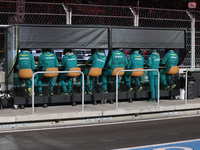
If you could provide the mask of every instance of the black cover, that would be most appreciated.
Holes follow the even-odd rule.
[[[188,92],[187,97],[188,99],[192,99],[196,98],[195,95],[195,81],[189,81],[188,84],[188,89],[187,94]]]
[[[180,29],[175,30],[173,29],[168,29],[150,28],[113,28],[112,31],[112,47],[115,48],[185,48],[185,31]]]
[[[87,27],[89,28],[79,27],[74,27],[74,28],[67,26],[19,26],[19,48],[104,48],[108,48],[108,33],[107,28],[93,28]]]
[[[200,71],[190,71],[189,70],[188,75],[192,77],[193,78],[189,78],[188,81],[188,85],[190,81],[195,81],[194,96],[195,98],[200,96]],[[189,89],[189,84],[188,87]]]
[[[84,26],[78,25],[80,26],[72,25],[35,25],[19,24],[19,48],[81,48],[89,48],[87,49],[96,48],[102,48],[106,49],[111,46],[113,48],[174,48],[184,49],[186,47],[185,40],[185,29],[177,29],[155,28],[151,28],[129,27],[103,26]]]

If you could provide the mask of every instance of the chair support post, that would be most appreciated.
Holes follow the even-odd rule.
[[[74,101],[74,89],[73,78],[71,78],[72,82],[72,91],[70,92],[72,92],[70,96],[72,104],[72,106],[76,106],[76,103]]]
[[[135,92],[134,97],[136,100],[137,96],[137,84],[135,79]]]
[[[170,100],[173,100],[172,95],[173,95],[172,91],[173,93],[172,86],[172,75],[169,76],[171,76],[170,83]]]
[[[97,105],[97,103],[94,96],[94,87],[95,81],[95,77],[92,77],[93,87],[92,91],[92,95],[90,96],[92,96],[92,100],[94,105]]]
[[[50,82],[49,93],[50,98],[51,96],[51,81],[52,79],[50,77]]]

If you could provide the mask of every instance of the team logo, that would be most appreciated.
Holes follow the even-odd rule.
[[[26,55],[22,54],[19,55],[23,57],[28,56],[26,53]]]
[[[170,54],[174,56],[177,54]]]
[[[54,54],[45,54],[45,56],[52,56]]]
[[[142,57],[139,55],[134,55],[137,57]]]

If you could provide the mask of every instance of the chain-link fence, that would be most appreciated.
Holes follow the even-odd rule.
[[[187,28],[186,42],[187,44],[187,53],[185,58],[181,65],[183,67],[190,67],[190,62],[191,38],[191,34],[190,29],[191,25],[191,21],[188,15],[185,10],[160,9],[152,8],[144,8],[134,7],[120,6],[98,5],[78,4],[70,3],[66,4],[60,3],[40,3],[17,1],[0,1],[0,18],[1,24],[25,23],[32,24],[67,24],[67,11],[71,10],[72,12],[71,24],[78,25],[82,24],[87,25],[104,25],[127,26],[135,26],[137,21],[139,27],[151,27],[174,28]],[[195,57],[196,67],[199,67],[200,63],[200,27],[200,12],[194,12],[196,20],[196,29],[195,44],[196,44],[195,51],[196,49]],[[180,53],[179,56],[184,54]],[[22,2],[24,4],[18,4]]]
[[[38,24],[66,24],[66,14],[63,8],[62,4],[58,3],[38,3],[32,2],[12,1],[0,1],[0,20],[1,24],[10,24],[19,23]],[[23,3],[23,5],[19,5],[22,3]]]
[[[3,60],[4,58],[4,31],[1,27],[0,29],[0,55],[1,53],[0,58],[0,64],[1,64]],[[0,72],[1,70],[1,65],[0,66]]]
[[[68,7],[72,9],[72,24],[88,24],[103,25],[107,25],[126,26],[134,26],[134,20],[133,15],[130,10],[129,7],[118,6],[114,6],[96,5],[88,5],[84,4],[80,5],[76,4],[68,4]]]

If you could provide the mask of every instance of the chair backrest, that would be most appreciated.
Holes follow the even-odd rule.
[[[80,75],[82,73],[77,73],[71,72],[73,73],[69,73],[65,76],[73,77],[76,77]],[[81,68],[77,67],[73,67],[75,68],[70,68],[69,72],[70,71],[81,71]]]
[[[97,68],[93,67],[94,68],[91,68],[88,74],[88,76],[96,77],[101,75],[102,73],[102,69],[101,68]]]
[[[117,72],[120,70],[124,70],[124,68],[115,68],[112,73],[111,76],[116,76]],[[125,72],[120,72],[119,71],[118,76],[120,76],[124,75]]]
[[[32,69],[20,69],[19,72],[19,76],[20,78],[27,79],[32,78],[33,73]]]
[[[143,75],[144,73],[144,71],[133,71],[131,74],[131,76],[135,77],[139,77]],[[143,68],[136,68],[133,70],[143,70]]]
[[[45,73],[44,76],[50,78],[52,78],[58,76],[58,73]],[[58,68],[47,68],[46,71],[58,71]]]
[[[165,73],[168,74],[172,74],[170,75],[177,74],[179,71],[179,66],[172,66],[169,71],[170,72]]]

